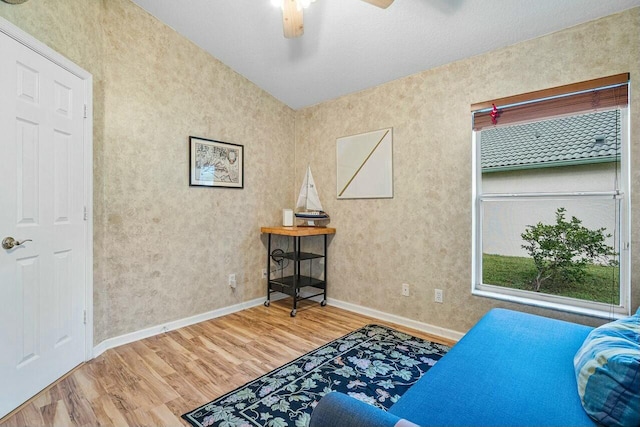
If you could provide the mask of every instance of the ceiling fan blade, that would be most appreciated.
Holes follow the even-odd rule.
[[[362,0],[364,1],[371,4],[381,8],[385,9],[390,6],[393,2],[395,0]]]
[[[287,38],[295,38],[303,35],[304,31],[303,20],[303,10],[298,10],[296,0],[284,0],[282,9],[283,17],[283,26],[284,36]]]

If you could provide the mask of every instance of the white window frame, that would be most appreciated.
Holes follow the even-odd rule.
[[[472,255],[472,279],[471,290],[473,295],[590,316],[609,319],[621,318],[630,314],[631,286],[631,253],[630,170],[630,137],[629,106],[619,108],[621,120],[621,149],[619,190],[614,196],[620,198],[620,251],[619,258],[620,278],[620,298],[619,305],[590,301],[523,290],[514,289],[482,283],[482,227],[483,221],[481,204],[483,200],[522,200],[535,198],[582,198],[589,197],[610,199],[617,192],[579,193],[533,193],[511,194],[482,194],[481,155],[480,151],[481,139],[481,130],[474,130],[472,136],[473,161],[472,166],[472,234],[473,238]]]

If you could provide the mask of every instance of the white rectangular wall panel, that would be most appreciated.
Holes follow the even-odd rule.
[[[68,87],[56,81],[54,83],[54,108],[56,113],[63,117],[72,118],[72,90]]]
[[[71,287],[73,282],[71,277],[72,265],[72,252],[69,250],[54,253],[54,273],[53,288],[56,312],[54,315],[56,320],[55,331],[56,338],[55,341],[55,348],[69,341],[72,334],[73,293]]]
[[[18,99],[37,105],[40,103],[40,84],[39,73],[35,70],[19,62],[17,64],[17,95]]]
[[[18,368],[22,368],[37,359],[40,351],[40,333],[39,329],[40,321],[40,267],[38,257],[29,257],[17,260],[17,285],[19,289],[22,301],[20,315],[18,319],[19,324],[15,325],[18,330],[18,336],[21,341],[20,350],[21,350],[16,364]]]
[[[17,223],[22,225],[29,224],[37,224],[39,220],[39,128],[37,124],[19,119],[16,121],[17,133],[17,150],[18,154],[17,171]]]
[[[54,130],[53,147],[54,185],[54,223],[58,224],[69,222],[70,192],[71,192],[70,181],[70,157],[71,139],[70,135]]]

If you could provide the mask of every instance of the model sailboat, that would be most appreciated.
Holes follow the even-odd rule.
[[[311,171],[310,166],[308,166],[306,174],[301,187],[296,207],[295,215],[298,220],[303,221],[297,225],[308,226],[322,227],[327,225],[330,220],[329,215],[325,212],[324,212],[319,198]]]

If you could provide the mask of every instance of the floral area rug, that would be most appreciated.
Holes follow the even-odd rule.
[[[194,426],[236,427],[241,426],[304,427],[308,425],[311,413],[321,397],[332,391],[338,391],[386,410],[449,350],[447,346],[430,342],[380,325],[368,325],[323,346],[213,401],[181,416]]]

